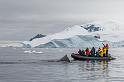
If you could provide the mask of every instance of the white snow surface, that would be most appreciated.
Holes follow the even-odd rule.
[[[93,22],[89,24],[95,24],[93,25],[98,26],[102,28],[102,29],[103,30],[90,33],[93,35],[94,34],[99,34],[101,39],[101,40],[105,41],[116,42],[123,41],[124,40],[123,35],[124,37],[124,31],[123,26],[115,22],[111,21],[106,21],[102,22],[104,21],[100,22],[102,21],[96,21],[98,22]]]
[[[35,47],[42,44],[45,44],[51,41],[51,40],[58,39],[65,39],[73,37],[77,35],[92,35],[90,36],[100,35],[100,39],[98,40],[103,41],[117,42],[122,41],[124,40],[123,35],[124,37],[124,31],[118,23],[111,21],[96,21],[94,22],[93,22],[81,25],[76,25],[72,27],[69,27],[63,31],[61,31],[61,32],[50,35],[45,36],[47,37],[39,38],[35,39],[31,41],[26,41],[22,43],[27,44],[28,44],[32,47]],[[91,24],[92,24],[97,27],[99,27],[103,30],[92,32],[88,32],[86,29],[82,28],[84,27],[86,28]],[[80,26],[84,26],[82,27]]]
[[[102,31],[107,32],[119,31],[121,27],[120,28],[120,24],[113,21],[93,21],[95,22],[86,23],[88,24],[84,24],[81,26],[87,27],[87,26],[92,24],[93,25],[97,27],[101,27],[102,29]]]
[[[51,40],[58,39],[66,39],[72,37],[76,35],[87,35],[90,33],[86,32],[88,31],[83,28],[77,25],[76,25],[72,27],[69,27],[63,31],[61,32],[50,35],[47,35],[46,37],[34,39],[33,41],[29,42],[25,41],[27,42],[23,42],[26,44],[30,44],[32,48],[33,47],[38,46],[40,44],[44,44],[50,42]]]

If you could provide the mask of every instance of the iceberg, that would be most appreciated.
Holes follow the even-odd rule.
[[[65,30],[57,33],[51,34],[53,35],[48,35],[41,38],[36,38],[30,41],[24,41],[23,43],[24,47],[28,47],[43,48],[60,48],[77,47],[94,47],[92,46],[98,47],[103,45],[101,44],[105,42],[109,43],[114,46],[113,44],[116,44],[117,46],[118,43],[124,45],[123,42],[124,44],[123,33],[124,35],[123,31],[117,23],[110,21],[96,21],[94,22],[93,22],[81,25],[77,25],[70,27],[66,28]]]
[[[45,44],[42,44],[35,47],[38,48],[75,48],[79,47],[77,48],[84,47],[94,47],[92,46],[98,47],[102,46],[102,42],[101,42],[97,39],[92,36],[86,35],[85,36],[81,35],[77,35],[75,36],[70,38],[64,39],[55,39]]]

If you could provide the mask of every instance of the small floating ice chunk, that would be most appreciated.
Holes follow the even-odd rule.
[[[28,51],[24,51],[24,53],[34,53],[38,54],[43,53],[42,51],[38,51],[32,50],[26,50]]]
[[[39,54],[44,52],[41,51],[37,52],[34,52]]]
[[[33,49],[32,53],[36,53],[35,49],[34,51]]]
[[[24,51],[24,53],[32,53],[32,51],[30,50],[26,50],[28,51]]]

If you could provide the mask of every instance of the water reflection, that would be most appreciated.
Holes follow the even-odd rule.
[[[107,70],[108,66],[108,61],[101,61],[89,60],[85,60],[87,61],[82,61],[79,66],[83,69],[81,70],[90,71],[95,71],[100,70],[104,71]]]
[[[97,61],[93,60],[91,61],[92,60],[88,60],[86,61],[82,61],[79,65],[79,69],[82,74],[82,79],[85,75],[86,80],[91,80],[89,81],[93,80],[91,81],[94,82],[101,81],[108,82],[108,72],[109,74],[108,65],[108,61]]]

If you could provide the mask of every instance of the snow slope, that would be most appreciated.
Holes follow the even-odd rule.
[[[77,35],[75,36],[70,38],[64,39],[55,39],[45,44],[42,44],[35,47],[42,48],[63,48],[74,47],[72,48],[77,47],[91,47],[95,46],[96,47],[103,46],[101,42],[97,39],[92,36],[88,35],[83,35],[85,36],[81,35]]]
[[[63,31],[61,32],[50,35],[47,35],[46,37],[34,39],[35,40],[23,42],[24,44],[29,45],[32,47],[35,47],[42,44],[45,44],[51,41],[51,40],[58,39],[65,39],[70,38],[76,35],[86,35],[90,34],[86,31],[88,30],[86,30],[81,27],[77,25],[76,25],[72,27],[69,27]]]
[[[117,23],[112,21],[103,21],[105,22],[101,21],[103,22],[98,21],[96,22],[94,22],[87,24],[86,25],[92,24],[93,25],[96,27],[100,27],[101,30],[94,32],[90,33],[93,35],[94,34],[99,34],[102,41],[106,41],[115,42],[123,41],[124,40],[123,37],[124,32],[122,31],[124,31],[121,27],[123,26],[119,26],[121,25]],[[83,26],[86,27],[85,25]]]
[[[112,21],[96,21],[94,22],[81,25],[76,25],[72,27],[69,27],[63,31],[61,31],[61,32],[50,35],[48,35],[45,37],[33,39],[32,41],[27,41],[23,42],[24,45],[28,47],[74,47],[87,46],[91,45],[90,46],[99,46],[101,45],[101,41],[103,42],[107,41],[105,42],[119,42],[124,41],[123,37],[123,33],[124,34],[122,29],[120,28],[119,24],[116,23]],[[93,37],[97,35],[101,36],[100,37],[100,39],[97,39]],[[94,45],[94,43],[98,43],[96,44]]]

